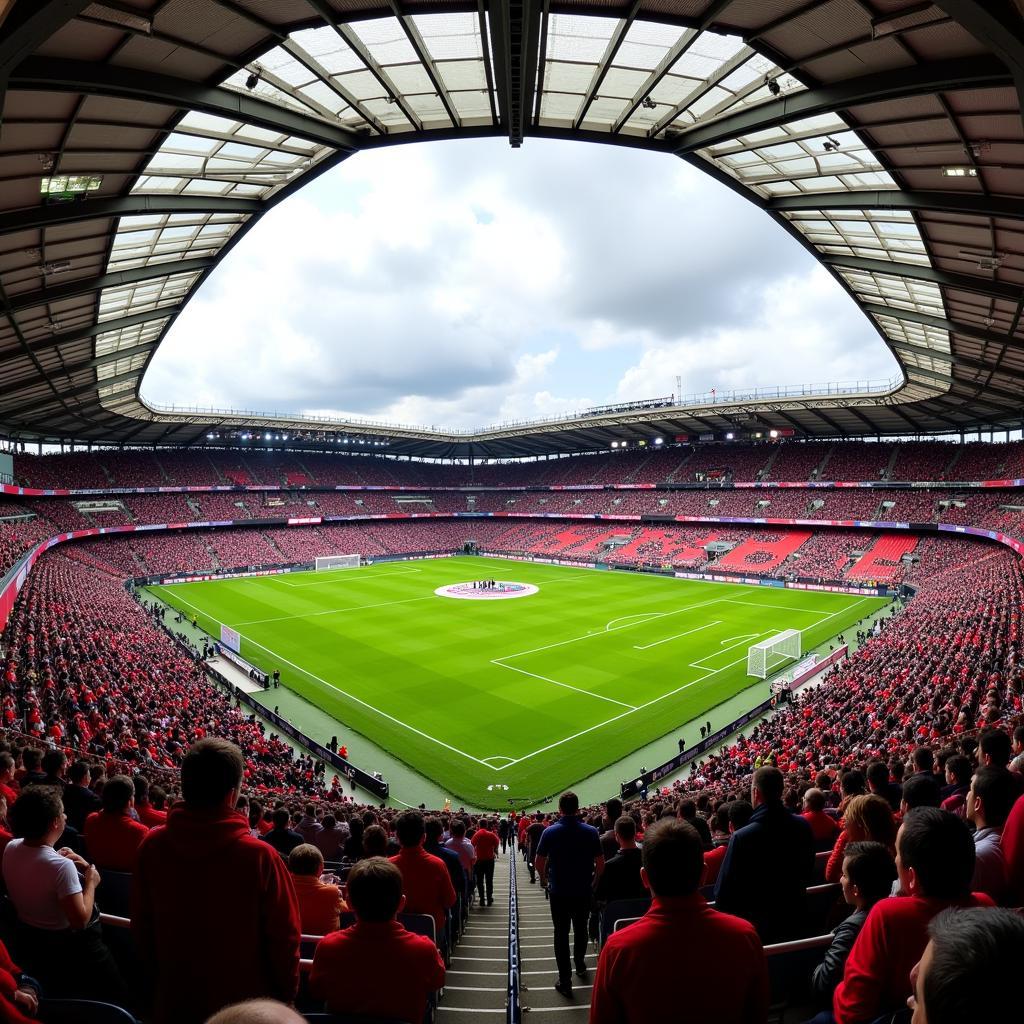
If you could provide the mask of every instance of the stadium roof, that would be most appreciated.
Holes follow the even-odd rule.
[[[391,450],[424,455],[513,455],[604,447],[633,428],[666,435],[722,431],[749,424],[829,437],[1021,427],[1024,416],[1024,0],[598,0],[588,3],[525,0],[196,0],[0,0],[0,430],[13,437],[184,444],[231,426],[298,430],[315,426],[302,420],[161,411],[139,395],[145,367],[181,308],[238,239],[273,205],[358,151],[401,143],[472,136],[573,139],[638,147],[688,161],[748,198],[810,249],[862,308],[902,366],[906,381],[883,392],[660,406],[464,433],[337,422],[316,427],[389,437]]]

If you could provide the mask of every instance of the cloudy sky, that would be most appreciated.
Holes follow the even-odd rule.
[[[415,424],[464,427],[564,413],[591,405],[669,395],[680,375],[684,394],[749,387],[885,378],[897,374],[896,363],[848,297],[798,244],[750,204],[679,160],[622,149],[533,139],[516,152],[499,139],[412,145],[355,156],[270,212],[224,261],[179,318],[145,377],[144,394],[155,402],[278,411],[337,413]]]

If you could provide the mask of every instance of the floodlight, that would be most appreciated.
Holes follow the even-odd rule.
[[[245,84],[246,88],[250,91],[254,90],[259,83],[262,72],[262,68],[257,66],[255,70],[250,73],[246,80]]]
[[[662,445],[664,442],[664,438],[660,437],[656,437],[653,443],[656,445]]]
[[[949,177],[977,177],[978,172],[975,167],[967,166],[944,166],[941,171],[942,176]]]
[[[772,431],[771,429],[770,434],[769,433],[770,438],[774,439],[778,438],[778,431],[774,429]]]
[[[726,440],[733,440],[734,438],[734,434],[733,432],[729,432],[727,433],[726,434]]]
[[[270,441],[272,437],[271,433],[266,433],[264,437],[265,442],[266,441]]]

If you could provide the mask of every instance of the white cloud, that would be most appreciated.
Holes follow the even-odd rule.
[[[146,376],[144,393],[155,401],[285,412],[326,410],[400,422],[471,427],[502,420],[556,415],[592,404],[666,394],[679,373],[687,391],[890,374],[894,365],[870,326],[841,289],[796,242],[752,206],[679,160],[629,151],[534,140],[515,154],[493,139],[376,151],[357,156],[270,212],[234,249],[180,316]]]

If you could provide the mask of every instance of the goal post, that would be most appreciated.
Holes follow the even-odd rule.
[[[801,630],[790,629],[781,632],[766,640],[751,646],[748,650],[747,675],[765,679],[769,673],[788,661],[799,659],[802,653]]]
[[[356,554],[351,554],[347,555],[341,555],[316,557],[315,562],[315,571],[319,571],[356,568],[360,566],[360,555]]]

